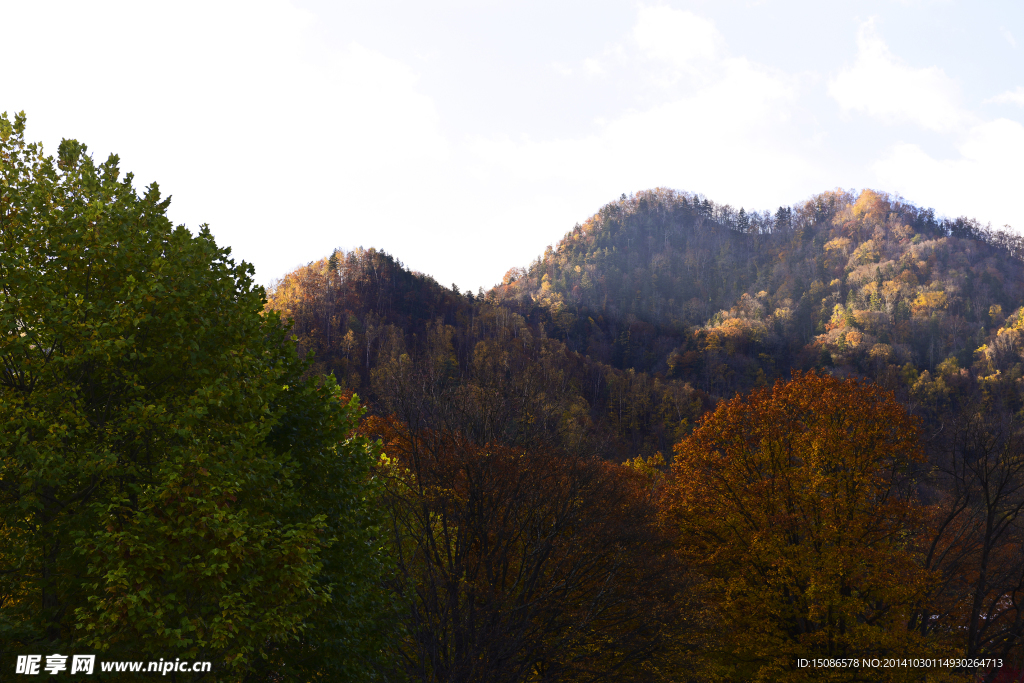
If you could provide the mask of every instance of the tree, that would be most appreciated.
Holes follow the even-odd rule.
[[[395,418],[370,418],[369,428],[382,438],[390,463],[385,469],[385,505],[399,566],[393,586],[404,608],[408,635],[398,645],[408,673],[414,680],[455,682],[583,681],[653,679],[644,665],[665,645],[667,625],[678,626],[683,575],[671,556],[668,538],[657,526],[657,512],[647,479],[633,469],[582,456],[574,456],[543,445],[535,448],[509,447],[494,443],[478,446],[459,434],[429,430],[413,432]]]
[[[679,529],[681,556],[706,577],[705,590],[718,616],[721,636],[709,655],[711,670],[730,678],[765,680],[820,680],[833,676],[843,680],[873,674],[864,671],[799,669],[797,657],[847,657],[920,656],[927,651],[907,626],[914,605],[924,594],[929,575],[916,563],[911,544],[921,516],[904,475],[911,463],[920,459],[915,423],[889,393],[871,384],[813,374],[795,375],[793,379],[719,404],[676,449],[666,516]]]
[[[63,140],[56,161],[24,140],[25,116],[0,117],[0,512],[0,650],[49,653],[79,647],[134,659],[173,656],[212,661],[219,680],[239,680],[258,661],[293,661],[313,647],[320,662],[362,679],[375,649],[364,640],[379,597],[373,591],[384,565],[373,545],[375,518],[367,510],[367,473],[376,456],[371,444],[352,434],[359,414],[357,402],[341,403],[336,385],[300,379],[306,368],[275,313],[263,314],[264,292],[252,284],[252,266],[234,263],[204,226],[196,236],[166,219],[168,203],[154,184],[138,197],[129,174],[121,181],[116,155],[97,167],[81,143]],[[348,654],[328,652],[326,644],[349,646]]]
[[[934,569],[939,577],[916,622],[923,633],[935,631],[946,635],[951,647],[969,659],[994,657],[1019,662],[1021,645],[1024,640],[1024,616],[1020,607],[1024,594],[1024,529],[1020,528],[1024,506],[1024,439],[1020,427],[1006,408],[991,400],[982,405],[968,403],[930,440],[931,464],[928,480],[935,500],[928,508],[934,518],[922,543],[926,566]],[[983,680],[995,680],[999,671],[990,671]]]

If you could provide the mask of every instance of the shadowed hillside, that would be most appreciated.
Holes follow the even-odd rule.
[[[542,397],[525,433],[520,418],[502,418],[505,428],[520,435],[544,433],[556,439],[571,438],[616,459],[664,452],[715,401],[812,367],[867,377],[897,391],[906,403],[926,412],[957,393],[976,392],[980,382],[1016,382],[1022,367],[1013,343],[1024,298],[1021,238],[962,218],[947,221],[896,197],[867,190],[856,196],[839,190],[818,195],[800,205],[759,213],[718,205],[698,195],[656,189],[608,204],[525,268],[510,268],[500,285],[476,295],[441,286],[429,276],[408,271],[396,258],[373,249],[339,252],[289,273],[271,289],[269,306],[292,320],[300,346],[315,353],[317,371],[329,371],[383,410],[407,378],[395,376],[405,356],[420,373],[429,357],[434,400],[451,408],[456,388],[486,380],[499,394],[524,377],[534,377],[529,389]],[[493,433],[465,415],[481,435]]]

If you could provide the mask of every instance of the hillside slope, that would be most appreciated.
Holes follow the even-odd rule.
[[[969,219],[944,220],[897,197],[865,189],[858,197],[843,191],[828,192],[771,213],[746,213],[685,193],[654,189],[608,204],[527,267],[510,269],[502,282],[481,296],[445,288],[428,276],[410,272],[391,256],[371,249],[335,253],[286,275],[269,293],[269,305],[293,320],[300,346],[316,353],[316,371],[330,371],[382,411],[395,411],[415,388],[420,419],[454,421],[481,439],[524,440],[546,437],[620,458],[664,452],[715,402],[796,371],[817,368],[840,374],[866,376],[895,391],[907,405],[932,418],[955,398],[996,392],[1016,407],[1017,383],[1024,371],[1018,342],[1024,302],[1023,246],[1020,237],[990,230]]]
[[[497,290],[499,300],[533,301],[550,312],[558,335],[572,347],[612,365],[688,379],[710,393],[723,396],[789,369],[816,366],[837,367],[875,377],[889,364],[932,370],[949,357],[965,368],[1010,312],[1024,304],[1024,275],[1020,237],[988,231],[968,219],[944,220],[899,199],[868,190],[855,197],[840,191],[821,194],[799,206],[779,209],[775,214],[749,214],[680,193],[655,190],[605,206],[527,268],[512,272]]]

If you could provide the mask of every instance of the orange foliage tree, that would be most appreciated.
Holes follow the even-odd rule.
[[[396,645],[407,675],[419,681],[478,682],[649,680],[657,674],[652,663],[665,644],[665,627],[682,628],[680,612],[683,574],[658,523],[658,515],[648,480],[636,471],[594,458],[571,455],[542,444],[532,448],[476,444],[454,432],[423,430],[415,432],[396,419],[379,417],[368,420],[367,431],[381,438],[387,455],[381,468],[386,513],[398,568],[392,587],[403,609],[407,636]]]
[[[916,563],[911,543],[922,518],[905,476],[912,462],[920,459],[916,425],[890,393],[874,385],[811,373],[723,402],[702,420],[693,434],[676,445],[665,515],[678,528],[681,557],[705,576],[704,594],[714,605],[719,636],[708,654],[709,671],[725,678],[747,680],[872,680],[881,671],[801,668],[797,659],[920,656],[927,650],[919,635],[907,628],[915,605],[926,592],[930,575]],[[908,668],[891,675],[920,675]]]

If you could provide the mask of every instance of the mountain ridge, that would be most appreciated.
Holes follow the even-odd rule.
[[[521,373],[531,367],[548,381],[561,373],[563,378],[542,392],[556,415],[573,415],[568,426],[546,428],[552,435],[590,433],[588,444],[616,459],[668,451],[672,442],[716,402],[799,371],[813,370],[866,377],[896,392],[907,405],[932,405],[936,382],[967,374],[974,393],[993,376],[1016,383],[1023,367],[1015,346],[1004,351],[1024,304],[1024,239],[965,218],[943,219],[896,196],[865,189],[858,195],[839,189],[771,213],[738,211],[698,195],[655,188],[607,204],[525,267],[510,268],[501,283],[477,295],[443,287],[429,276],[410,272],[395,258],[373,249],[338,252],[288,274],[270,291],[268,305],[294,321],[298,343],[317,354],[316,372],[333,372],[345,386],[361,392],[382,411],[390,403],[381,372],[406,356],[416,365],[446,355],[452,359],[452,386],[476,386],[478,368],[488,354],[517,357]]]

